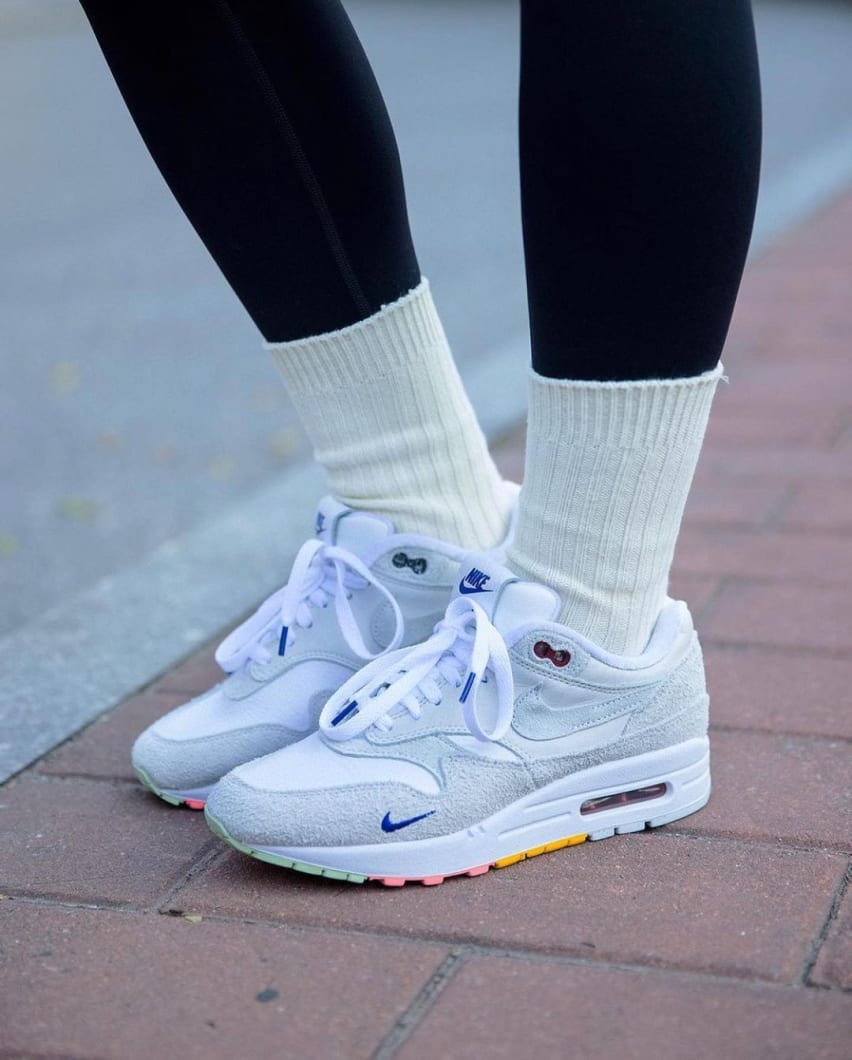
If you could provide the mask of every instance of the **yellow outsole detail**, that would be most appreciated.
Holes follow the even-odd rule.
[[[582,843],[588,838],[588,833],[571,836],[536,847],[499,859],[493,863],[495,868],[507,867],[526,859],[535,857],[545,853]]]

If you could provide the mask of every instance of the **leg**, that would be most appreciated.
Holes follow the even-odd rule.
[[[410,235],[400,165],[392,128],[371,68],[342,6],[338,2],[268,4],[260,0],[200,0],[115,4],[105,0],[81,0],[111,69],[145,143],[185,213],[266,339],[278,342],[331,331],[365,318],[418,285],[420,273]]]
[[[749,241],[757,192],[760,149],[760,99],[758,69],[749,0],[711,0],[697,5],[665,0],[646,5],[620,0],[605,3],[523,0],[520,124],[525,250],[535,372],[552,379],[618,380],[691,377],[713,368],[719,359],[735,301]]]
[[[677,533],[718,376],[717,365],[731,316],[750,236],[759,171],[760,109],[756,50],[748,0],[713,0],[699,5],[670,0],[640,5],[624,0],[601,4],[523,0],[522,13],[521,145],[524,228],[533,352],[527,468],[513,563],[519,569],[558,588],[563,599],[562,620],[616,652],[636,653],[644,647],[663,602]]]
[[[338,0],[309,0],[271,4],[258,0],[192,0],[176,5],[163,2],[115,4],[102,0],[82,2],[140,132],[180,204],[271,347],[316,451],[340,500],[390,516],[400,529],[413,529],[469,546],[491,546],[503,535],[508,502],[454,364],[412,246],[398,154],[390,122],[366,56]]]
[[[195,0],[118,4],[105,0],[83,2],[132,115],[174,195],[265,337],[336,495],[321,502],[312,539],[297,554],[288,582],[221,644],[216,657],[229,677],[216,688],[153,723],[134,744],[133,762],[142,783],[169,802],[200,809],[215,782],[235,765],[287,745],[312,731],[323,700],[367,658],[428,633],[442,616],[462,548],[494,545],[503,536],[510,499],[493,464],[456,369],[412,246],[395,138],[376,83],[357,38],[338,0]]]
[[[700,809],[710,796],[708,701],[700,646],[685,604],[665,600],[668,567],[719,373],[717,365],[748,242],[757,176],[759,125],[754,39],[746,1],[525,0],[521,115],[523,196],[533,354],[527,463],[516,539],[505,568],[488,556],[475,557],[434,636],[401,657],[378,660],[340,687],[319,716],[322,744],[303,741],[260,763],[249,763],[223,779],[207,806],[214,829],[240,850],[274,863],[354,881],[438,884],[449,875],[479,875],[549,851],[674,822]]]

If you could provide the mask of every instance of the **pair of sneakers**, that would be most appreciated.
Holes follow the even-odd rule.
[[[561,602],[550,588],[515,577],[496,552],[471,554],[427,537],[397,534],[386,520],[347,508],[328,498],[320,505],[316,536],[298,553],[289,582],[221,645],[216,658],[230,675],[221,685],[156,722],[135,743],[132,760],[143,784],[168,801],[202,807],[212,830],[238,850],[269,863],[341,880],[436,884],[451,875],[477,875],[561,847],[667,823],[693,813],[707,802],[710,790],[706,689],[701,651],[686,604],[668,600],[641,657],[615,657],[555,620]]]

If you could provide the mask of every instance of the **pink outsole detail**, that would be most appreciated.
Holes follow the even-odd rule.
[[[425,886],[435,886],[443,883],[446,879],[463,876],[475,877],[487,873],[493,864],[489,863],[452,873],[448,873],[444,876],[414,877],[405,878],[401,877],[391,877],[371,876],[367,878],[371,881],[380,883],[387,887],[401,887],[408,883],[420,883]]]
[[[205,801],[197,799],[187,799],[183,802],[189,809],[198,811],[199,810],[203,810],[205,805]]]

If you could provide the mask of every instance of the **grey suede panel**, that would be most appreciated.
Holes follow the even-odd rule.
[[[454,757],[444,764],[448,782],[443,792],[432,796],[395,782],[294,793],[257,791],[235,776],[225,777],[215,788],[207,804],[208,811],[238,842],[268,846],[334,846],[401,842],[447,835],[475,824],[532,791],[534,786],[524,765]],[[397,831],[384,832],[381,825],[386,813],[396,823],[429,812],[429,816]]]
[[[190,789],[215,783],[226,773],[235,767],[288,745],[304,737],[304,733],[294,732],[282,726],[265,724],[228,732],[191,739],[173,740],[166,739],[149,729],[142,733],[133,745],[132,756],[133,764],[141,768],[158,787],[165,789]]]
[[[706,735],[708,723],[708,704],[703,655],[698,641],[695,637],[692,647],[677,667],[660,686],[654,698],[644,710],[639,712],[629,721],[623,737],[628,738],[647,728],[664,722],[668,718],[674,719],[684,711],[693,715],[695,731],[683,739]]]

